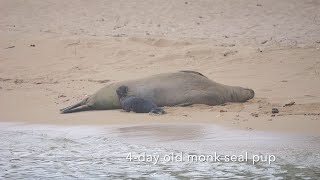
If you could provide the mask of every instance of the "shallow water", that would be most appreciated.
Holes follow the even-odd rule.
[[[217,126],[205,124],[186,124],[182,125],[174,124],[127,125],[115,126],[82,126],[70,127],[39,125],[9,124],[1,123],[0,128],[0,177],[12,179],[42,179],[46,178],[63,179],[122,179],[129,178],[152,179],[201,179],[228,179],[232,178],[241,179],[287,179],[291,177],[299,177],[303,179],[314,179],[320,177],[320,137],[311,136],[289,135],[252,131],[232,130]],[[232,163],[230,156],[236,157]],[[131,161],[127,155],[131,154]],[[221,158],[214,159],[214,155]]]

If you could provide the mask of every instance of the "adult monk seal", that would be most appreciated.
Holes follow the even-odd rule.
[[[160,114],[164,114],[165,112],[164,110],[160,108],[155,104],[152,101],[144,99],[139,97],[133,96],[127,96],[128,92],[128,87],[126,86],[120,86],[116,91],[119,98],[119,99],[122,109],[128,112],[132,111],[138,113],[145,113]]]
[[[180,72],[160,74],[141,79],[124,81],[108,85],[102,88],[94,94],[78,103],[60,110],[63,113],[69,113],[88,110],[99,110],[120,109],[121,107],[116,91],[122,84],[129,88],[128,96],[132,95],[138,97],[152,101],[159,107],[166,106],[187,105],[196,104],[217,105],[229,102],[244,102],[254,97],[254,90],[235,86],[231,86],[220,84],[209,79],[199,72],[189,71],[180,71]]]

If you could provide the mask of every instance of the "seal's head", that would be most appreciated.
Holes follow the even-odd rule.
[[[122,86],[124,85],[120,86],[121,87],[117,88],[116,92],[118,96],[119,99],[126,97],[128,92],[128,87],[126,86]]]
[[[244,102],[248,100],[253,98],[255,96],[255,92],[251,89],[247,88],[241,88],[240,86],[239,91],[237,94],[238,95],[233,96],[237,99],[236,100],[235,102]]]
[[[255,92],[252,89],[239,87],[234,87],[230,90],[232,91],[229,91],[229,95],[230,99],[228,99],[228,101],[233,102],[244,102],[248,100],[253,98],[255,96]]]

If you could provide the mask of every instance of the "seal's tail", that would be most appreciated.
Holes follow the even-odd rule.
[[[67,113],[71,113],[75,112],[84,111],[91,110],[91,109],[86,103],[88,98],[85,99],[80,102],[75,104],[62,109],[60,109],[60,113],[64,114]]]

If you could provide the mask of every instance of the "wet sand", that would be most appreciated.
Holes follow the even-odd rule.
[[[132,1],[128,2],[110,1],[88,1],[76,0],[73,4],[62,1],[29,1],[25,2],[2,0],[0,6],[0,121],[67,125],[161,123],[198,123],[219,124],[237,129],[252,130],[265,130],[279,132],[288,132],[320,135],[320,119],[319,115],[320,103],[320,49],[320,19],[319,13],[320,4],[316,1],[236,1],[176,1],[158,1],[150,2]],[[107,84],[122,80],[139,78],[159,73],[180,71],[178,70],[192,70],[201,72],[209,78],[220,83],[253,88],[257,96],[248,102],[214,107],[199,105],[181,108],[165,107],[168,114],[160,117],[121,112],[117,110],[85,112],[67,115],[59,115],[59,109],[74,103],[93,93]],[[272,108],[278,108],[280,112],[273,116],[271,112]],[[293,101],[296,105],[284,107],[282,106]]]

